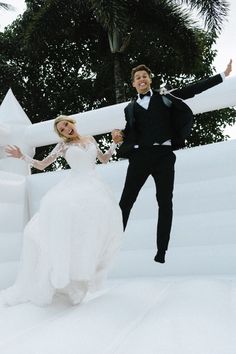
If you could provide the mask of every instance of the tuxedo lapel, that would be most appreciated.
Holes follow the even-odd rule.
[[[134,114],[134,108],[135,100],[132,100],[128,105],[125,110],[126,110],[126,117],[128,122],[131,128],[132,127],[134,126],[135,117]]]

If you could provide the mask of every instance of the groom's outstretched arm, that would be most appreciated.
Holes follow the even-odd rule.
[[[182,99],[186,99],[194,97],[195,95],[200,93],[213,87],[223,82],[224,78],[230,75],[230,74],[232,70],[232,59],[231,59],[228,64],[225,70],[222,74],[218,74],[206,79],[201,80],[195,83],[189,85],[183,88],[174,90],[171,92],[173,95]]]

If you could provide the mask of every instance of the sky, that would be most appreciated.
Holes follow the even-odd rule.
[[[236,58],[235,33],[236,11],[236,0],[228,0],[230,7],[229,15],[227,20],[224,24],[223,29],[217,41],[215,48],[218,52],[214,62],[215,67],[217,72],[221,72],[224,71],[229,60],[231,57],[233,60],[233,70],[231,75],[236,75]],[[24,12],[25,8],[26,8],[24,0],[3,0],[6,2],[14,6],[16,11],[8,11],[0,10],[0,31],[3,31],[5,26],[11,23],[20,13]],[[230,132],[226,130],[227,134],[230,134],[230,136],[236,138],[236,125],[234,128],[230,127]]]

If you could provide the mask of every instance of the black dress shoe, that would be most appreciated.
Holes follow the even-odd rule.
[[[166,251],[158,251],[155,257],[154,256],[154,261],[157,262],[161,263],[165,263],[165,255]]]

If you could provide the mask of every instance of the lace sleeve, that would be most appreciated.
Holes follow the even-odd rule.
[[[108,150],[104,153],[100,150],[98,145],[95,139],[92,136],[92,139],[95,145],[96,145],[97,151],[97,157],[99,161],[103,163],[107,163],[108,162],[115,151],[117,146],[117,144],[113,142],[110,146]]]
[[[34,159],[24,154],[21,159],[28,163],[31,166],[39,170],[43,170],[48,166],[54,162],[58,157],[63,155],[64,151],[64,145],[66,145],[62,142],[60,143],[58,143],[47,157],[41,161]]]

